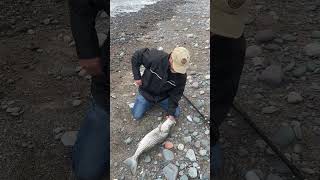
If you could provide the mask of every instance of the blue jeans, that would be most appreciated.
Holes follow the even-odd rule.
[[[136,98],[133,108],[131,110],[132,114],[134,119],[138,120],[142,118],[145,112],[149,110],[152,106],[154,103],[151,102],[147,100],[139,93]],[[168,110],[169,99],[167,98],[159,102],[159,104],[165,111],[169,111]],[[176,109],[174,116],[177,117],[180,115],[180,110],[179,105]]]
[[[211,166],[214,166],[211,168],[213,171],[213,176],[220,176],[223,171],[223,156],[220,144],[218,143],[212,146],[211,147],[211,151],[210,156]]]
[[[109,152],[109,130],[107,125],[109,117],[109,113],[107,113],[106,109],[98,105],[95,100],[91,99],[90,108],[78,133],[76,142],[73,148],[73,160],[72,164],[75,175],[79,180],[97,180],[102,178],[106,174],[109,169],[109,161],[110,157]]]

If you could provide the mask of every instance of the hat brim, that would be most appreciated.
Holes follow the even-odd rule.
[[[173,70],[178,73],[183,74],[185,74],[188,66],[184,67],[183,66],[179,66],[175,63],[173,61],[172,66]]]
[[[235,38],[239,38],[242,34],[244,30],[245,23],[244,22],[245,15],[243,14],[232,14],[224,11],[218,8],[213,8],[212,12],[211,13],[211,23],[210,21],[212,32],[215,34],[221,35],[226,37]]]

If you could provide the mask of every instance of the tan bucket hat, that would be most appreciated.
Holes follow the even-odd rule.
[[[239,38],[242,34],[244,30],[245,22],[248,12],[248,10],[249,0],[211,0],[210,29],[213,34],[223,35],[222,36],[233,38]]]
[[[174,71],[178,73],[185,74],[187,69],[189,66],[190,60],[190,56],[189,52],[186,48],[182,47],[177,47],[172,51],[171,56],[171,57],[173,61],[172,63],[173,67],[172,67]]]

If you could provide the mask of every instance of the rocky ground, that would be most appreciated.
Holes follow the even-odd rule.
[[[74,137],[86,112],[88,100],[89,78],[78,66],[70,28],[66,1],[54,0],[13,1],[3,0],[0,4],[0,97],[1,104],[0,117],[0,165],[0,179],[71,179],[70,152]],[[319,98],[320,86],[319,75],[320,69],[319,56],[320,2],[316,0],[308,1],[269,1],[255,0],[251,9],[246,32],[248,43],[247,58],[237,100],[257,124],[278,145],[288,158],[311,180],[317,180],[320,173],[320,140]],[[130,15],[123,15],[111,20],[112,26],[111,35],[112,112],[112,178],[134,179],[121,161],[133,154],[137,143],[148,132],[161,122],[163,118],[160,108],[155,108],[139,123],[132,123],[128,104],[133,102],[136,89],[133,84],[130,66],[130,58],[135,49],[142,47],[162,48],[168,52],[178,44],[183,43],[192,51],[194,63],[189,74],[186,95],[208,116],[209,79],[208,20],[208,1],[169,1],[165,0]],[[168,140],[175,146],[167,151],[161,144],[140,158],[138,179],[165,179],[165,172],[172,172],[169,176],[173,177],[177,173],[179,178],[189,179],[196,174],[196,179],[207,177],[209,173],[208,164],[209,149],[208,126],[186,102],[182,99],[183,114]],[[268,180],[290,180],[294,178],[288,169],[254,132],[237,114],[232,111],[222,127],[222,143],[225,151],[227,179]],[[97,23],[100,41],[104,39],[108,29],[106,24],[108,20],[105,14],[100,14]]]
[[[14,180],[19,179],[71,179],[70,149],[73,144],[75,135],[86,112],[89,93],[89,78],[78,66],[74,44],[70,30],[67,1],[56,1],[50,0],[40,1],[36,0],[30,1],[5,1],[0,1],[0,101],[1,105],[0,114],[0,162],[1,166],[0,173],[0,179]],[[99,15],[99,26],[109,21],[103,15]]]
[[[257,125],[274,141],[289,160],[299,168],[308,179],[315,180],[319,178],[320,163],[319,154],[320,150],[319,131],[319,102],[320,42],[320,24],[319,1],[267,1],[258,0],[253,3],[247,23],[246,35],[248,43],[246,62],[238,94],[237,100],[252,118]],[[278,180],[285,179],[290,180],[294,178],[291,172],[254,132],[233,110],[222,128],[222,141],[227,161],[226,171],[230,179],[263,180]]]
[[[188,80],[185,94],[205,115],[209,116],[209,80],[210,80],[209,69],[209,2],[192,0],[190,1],[162,1],[152,6],[150,6],[137,13],[111,19],[111,37],[113,37],[111,49],[112,74],[111,91],[112,102],[111,109],[112,144],[111,151],[112,159],[111,178],[122,179],[208,179],[210,171],[209,168],[209,130],[208,123],[200,118],[200,115],[194,110],[190,106],[185,100],[181,100],[182,114],[168,139],[166,144],[174,146],[166,148],[163,144],[157,146],[149,152],[143,154],[140,158],[137,176],[133,177],[129,170],[123,162],[128,157],[133,155],[137,147],[137,143],[149,132],[165,120],[163,111],[157,106],[149,112],[146,115],[140,122],[133,122],[129,107],[129,104],[134,101],[137,90],[133,83],[130,60],[135,50],[145,47],[162,49],[167,52],[169,52],[178,45],[183,46],[190,50],[192,58],[191,70],[188,74]],[[144,24],[153,25],[149,28],[144,28]],[[118,33],[120,36],[113,35]],[[154,17],[158,19],[153,21]]]

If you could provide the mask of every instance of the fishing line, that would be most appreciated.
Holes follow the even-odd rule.
[[[233,102],[232,106],[235,111],[249,124],[251,128],[255,130],[255,131],[268,145],[272,150],[272,151],[276,153],[276,154],[288,167],[298,180],[306,180],[299,169],[286,158],[283,154],[272,142],[256,125],[251,119],[246,112],[242,110],[238,104],[234,103]],[[204,120],[206,120],[205,116],[201,113],[195,105],[184,95],[182,95],[187,102],[197,111]],[[211,125],[215,128],[213,129],[217,129],[216,125],[215,125],[214,121],[209,122],[214,124]]]

